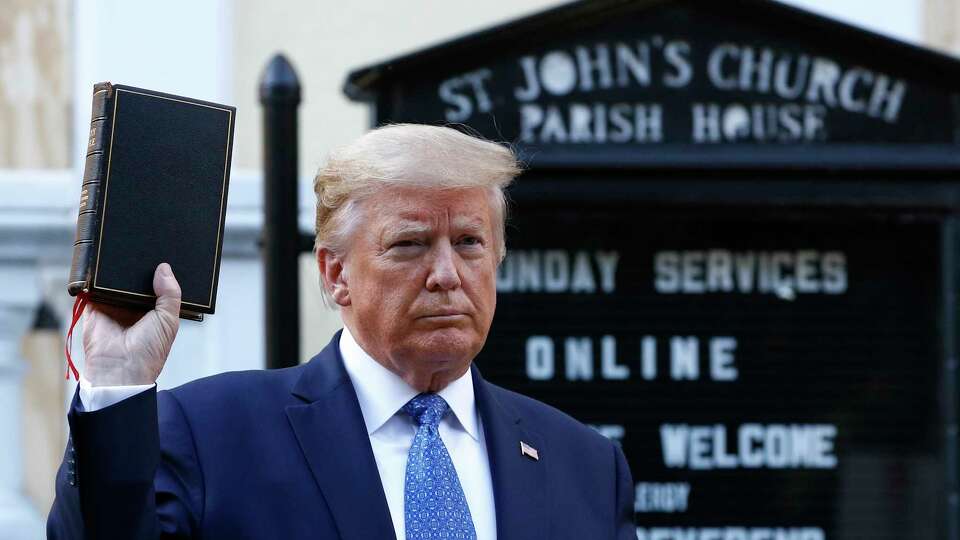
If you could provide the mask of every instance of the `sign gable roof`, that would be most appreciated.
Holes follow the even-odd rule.
[[[513,143],[527,160],[538,166],[668,166],[687,166],[698,161],[710,167],[793,166],[960,170],[960,63],[951,57],[769,0],[598,0],[567,4],[349,73],[343,90],[351,99],[375,103],[378,122],[461,124],[484,137]]]
[[[642,16],[646,12],[674,4],[691,4],[699,8],[715,9],[709,4],[720,4],[732,14],[743,11],[749,12],[762,21],[778,20],[781,24],[805,27],[819,39],[837,38],[849,42],[858,42],[863,50],[869,50],[878,55],[895,55],[905,62],[938,72],[956,82],[955,86],[960,88],[960,61],[937,51],[908,43],[853,25],[832,19],[773,0],[726,0],[719,2],[708,0],[579,0],[535,13],[351,71],[346,78],[343,89],[348,97],[356,101],[373,101],[378,91],[393,78],[403,78],[405,71],[431,66],[459,63],[463,57],[489,56],[515,51],[519,40],[527,46],[552,35],[566,36],[611,18]]]

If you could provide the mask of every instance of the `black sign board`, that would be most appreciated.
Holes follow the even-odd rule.
[[[960,95],[946,84],[960,74],[953,60],[766,1],[682,2],[600,2],[569,6],[549,16],[536,17],[352,73],[345,89],[355,98],[376,99],[379,119],[396,122],[463,123],[487,138],[514,142],[527,158],[540,165],[651,165],[687,163],[700,154],[705,165],[782,164],[788,161],[865,167],[919,160],[960,164],[954,155],[960,140]],[[881,143],[888,150],[868,158],[848,151]],[[813,159],[808,151],[784,155],[784,147],[812,148],[828,151]],[[906,153],[904,146],[927,146],[923,157]],[[845,147],[846,156],[834,152]]]
[[[516,207],[508,228],[509,253],[498,273],[498,310],[487,345],[477,360],[487,378],[558,407],[622,444],[635,478],[639,540],[803,540],[873,538],[960,539],[957,459],[957,300],[960,193],[960,67],[955,60],[766,0],[597,0],[564,6],[349,74],[345,89],[350,97],[376,105],[375,123],[408,122],[463,125],[466,130],[514,145],[529,167],[512,192]]]
[[[527,209],[513,222],[510,253],[498,273],[498,312],[490,338],[478,361],[487,378],[557,406],[622,443],[635,478],[640,539],[709,538],[942,538],[943,507],[940,354],[938,346],[939,230],[935,223],[906,223],[883,219],[775,219],[674,212],[640,216],[630,207]]]

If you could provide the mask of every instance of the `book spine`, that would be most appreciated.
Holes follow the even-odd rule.
[[[90,270],[98,233],[99,215],[102,204],[101,183],[106,169],[108,137],[111,123],[112,110],[110,106],[112,101],[113,91],[111,83],[99,83],[94,86],[93,101],[90,127],[81,192],[73,256],[67,288],[72,297],[90,288]]]

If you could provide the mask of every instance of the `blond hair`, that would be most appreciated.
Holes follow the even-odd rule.
[[[315,251],[324,248],[338,255],[345,256],[351,233],[360,220],[359,203],[374,193],[386,187],[413,186],[429,189],[451,189],[481,187],[489,190],[494,217],[495,251],[499,261],[505,254],[505,226],[507,207],[504,190],[521,171],[517,158],[509,148],[447,127],[412,124],[391,124],[372,130],[352,143],[333,152],[314,179],[314,190],[317,197]]]

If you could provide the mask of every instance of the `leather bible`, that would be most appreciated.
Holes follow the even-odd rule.
[[[152,308],[156,300],[152,285],[154,270],[160,262],[169,262],[182,290],[181,317],[198,321],[215,310],[236,111],[235,107],[106,82],[94,85],[92,114],[68,291],[71,295],[88,294],[88,300],[147,310]]]

